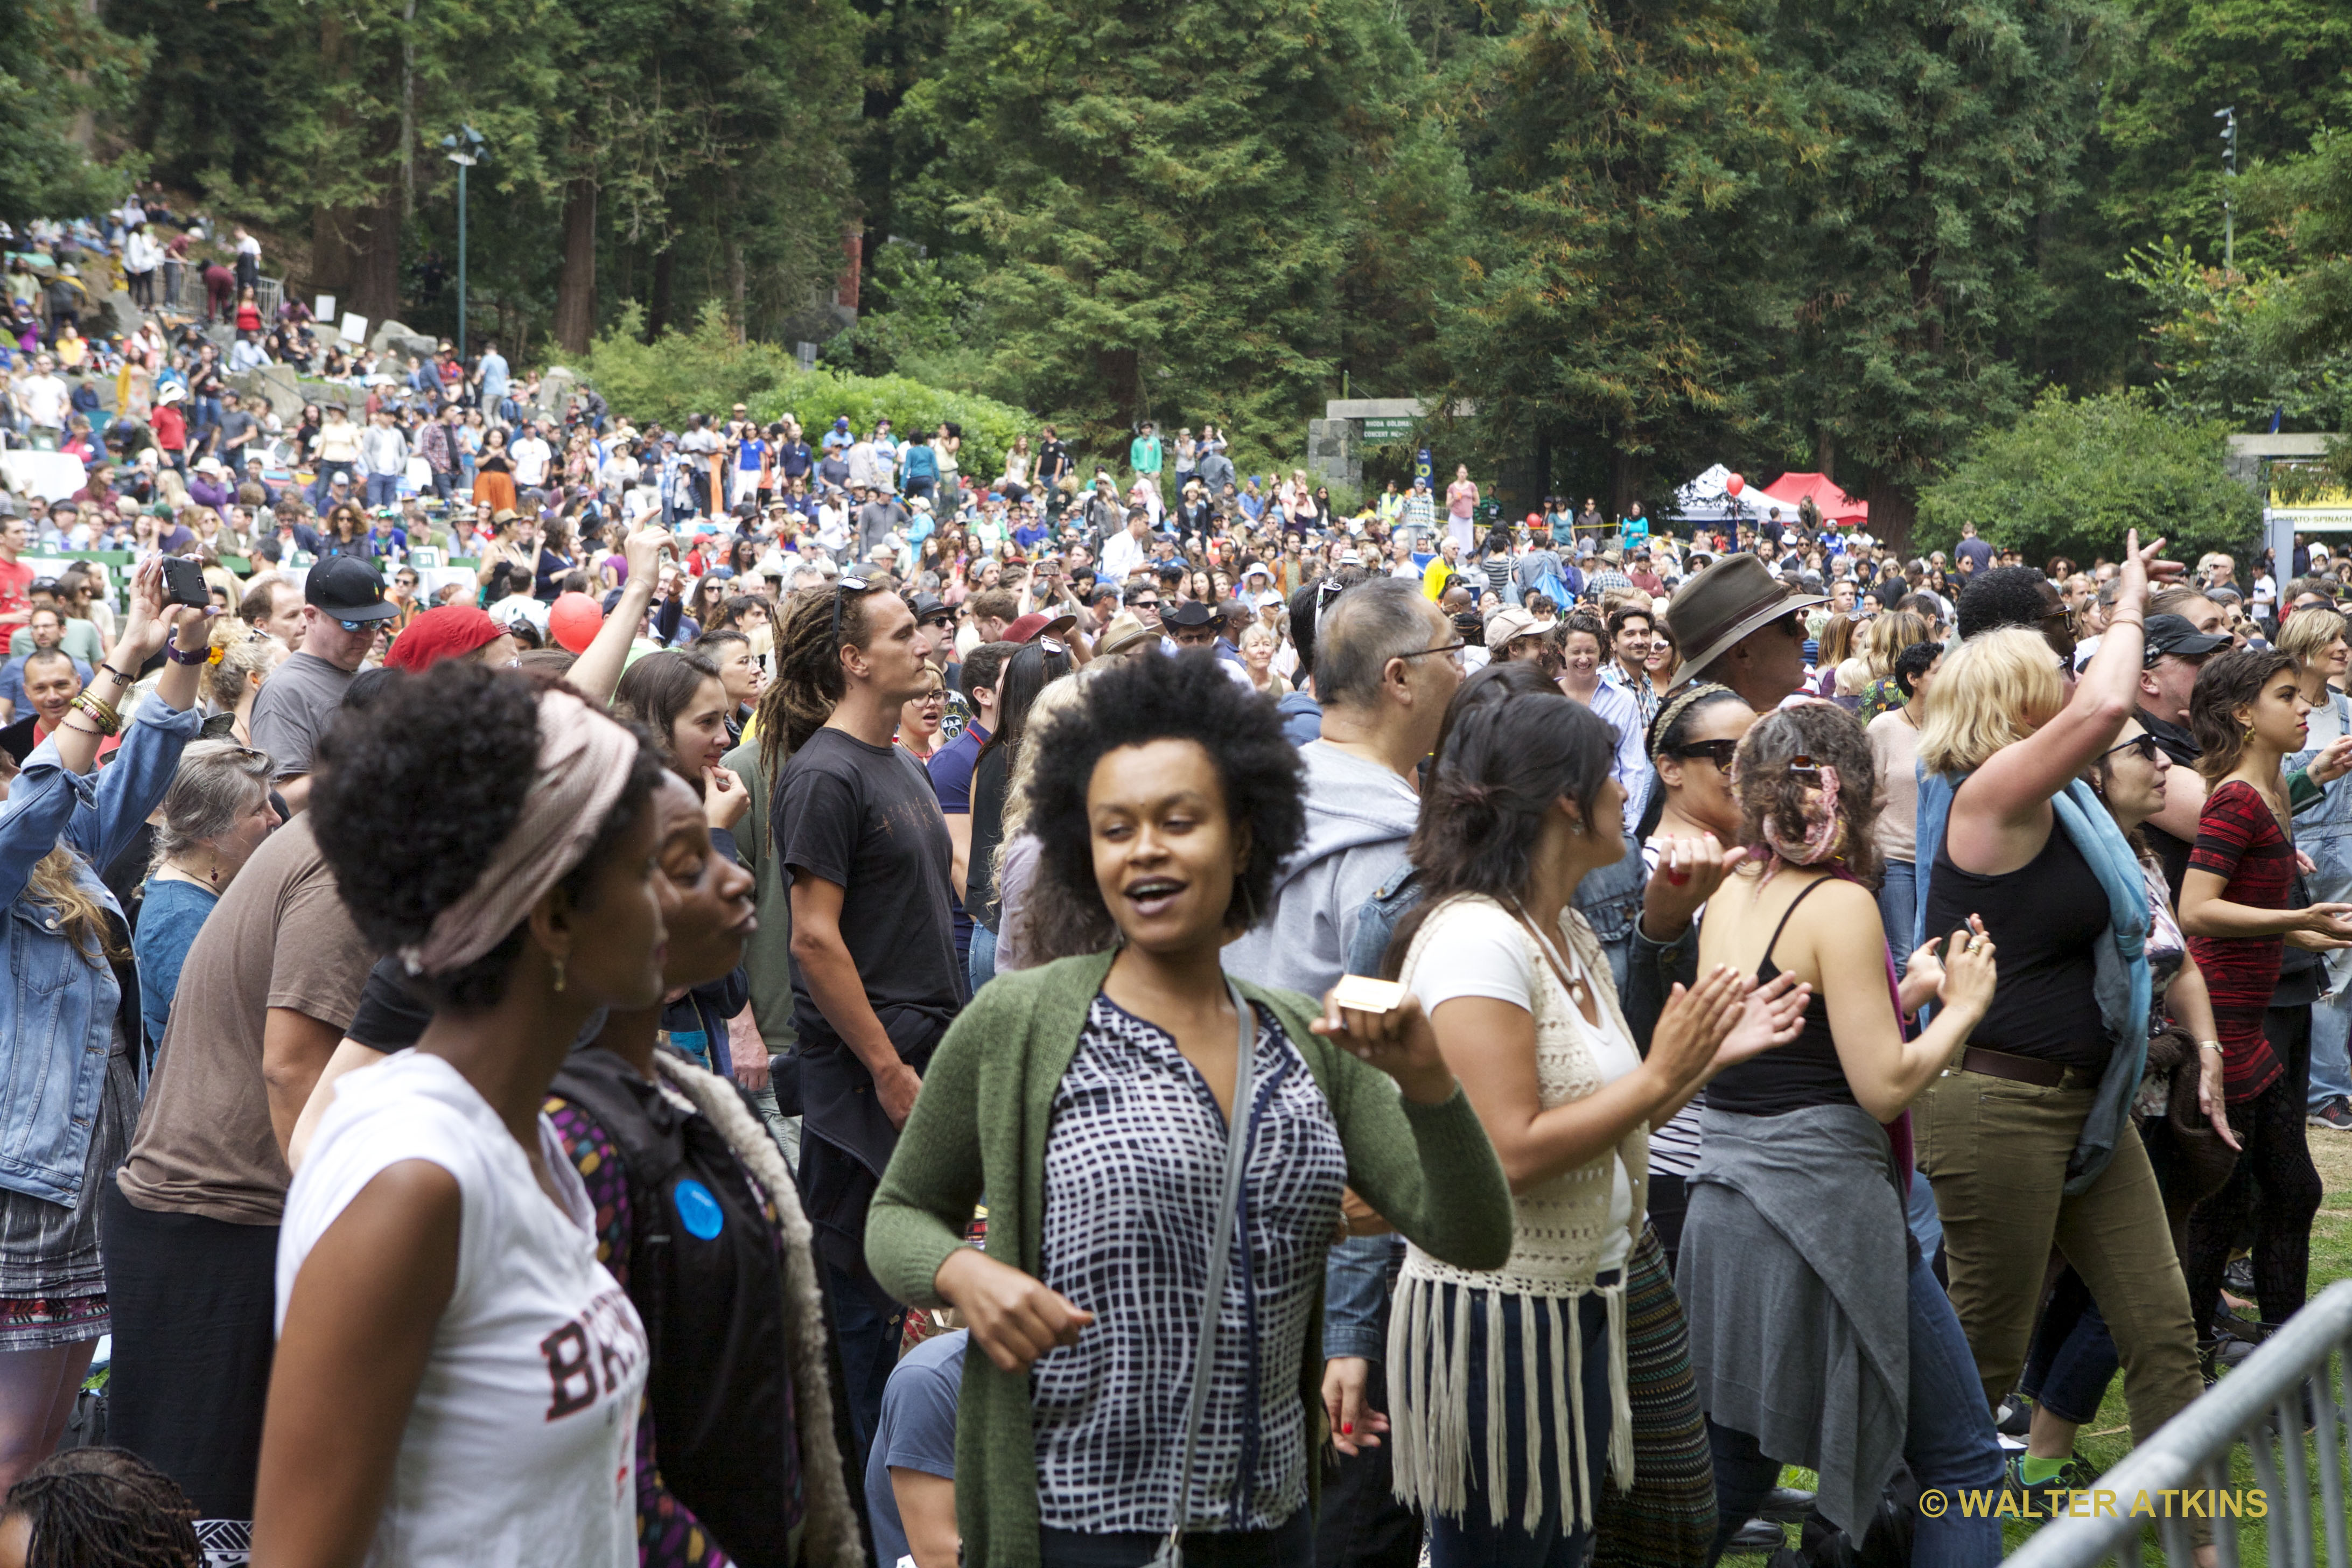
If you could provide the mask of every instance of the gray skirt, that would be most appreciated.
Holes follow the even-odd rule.
[[[99,1113],[87,1154],[78,1202],[68,1206],[11,1190],[0,1190],[0,1352],[37,1350],[98,1338],[109,1331],[100,1229],[103,1194],[123,1160],[137,1120],[141,1098],[135,1060],[119,1033],[108,1060]]]

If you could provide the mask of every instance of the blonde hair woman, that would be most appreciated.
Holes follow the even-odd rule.
[[[1242,634],[1239,647],[1244,666],[1255,689],[1263,694],[1277,700],[1290,694],[1291,683],[1271,668],[1281,645],[1277,634],[1261,622],[1250,625]]]
[[[2122,1352],[2132,1428],[2141,1441],[2203,1391],[2187,1293],[2153,1173],[2128,1113],[2145,1059],[2150,979],[2144,946],[2151,918],[2137,857],[2082,776],[2110,747],[2137,703],[2150,574],[2179,571],[2133,533],[2125,554],[2113,617],[2097,652],[2068,696],[2058,656],[2038,631],[2014,627],[1978,634],[1947,656],[1928,699],[1921,738],[1916,856],[1926,883],[1912,942],[1978,920],[2003,954],[1994,997],[1954,1068],[1931,1085],[1913,1109],[1917,1166],[1931,1178],[1941,1218],[1950,1289],[1990,1407],[2015,1386],[2044,1285],[2044,1262],[2055,1245],[2083,1274]],[[2064,1472],[2064,1458],[2021,1455],[2011,1468],[2020,1485],[2045,1485]]]
[[[1081,671],[1052,682],[1037,693],[1027,720],[1034,742],[1017,752],[1010,777],[994,871],[1001,913],[996,963],[999,972],[1033,967],[1058,957],[1098,951],[1115,937],[1110,927],[1046,901],[1039,904],[1026,897],[1037,873],[1041,841],[1029,828],[1035,796],[1032,786],[1037,757],[1048,747],[1054,720],[1079,704],[1090,675]]]

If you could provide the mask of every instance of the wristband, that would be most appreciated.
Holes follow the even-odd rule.
[[[117,683],[126,688],[134,682],[136,677],[124,674],[108,661],[102,661],[93,675],[93,679],[100,674],[111,676]]]
[[[119,713],[111,707],[85,689],[70,700],[69,709],[83,712],[90,718],[101,736],[111,736],[119,731],[121,724]]]

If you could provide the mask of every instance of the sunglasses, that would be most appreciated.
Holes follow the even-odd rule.
[[[864,577],[845,575],[838,580],[831,615],[831,643],[837,649],[840,644],[844,602],[847,596],[863,594],[870,589],[871,583]]]
[[[1737,738],[1694,742],[1674,748],[1671,753],[1687,761],[1703,757],[1712,762],[1719,770],[1727,770],[1736,753],[1739,742]]]
[[[2119,752],[2134,751],[2143,762],[2153,764],[2160,749],[2157,738],[2151,733],[2144,732],[2139,735],[2116,744],[2099,753],[2093,761],[2103,761]]]
[[[1139,598],[1130,601],[1129,607],[1138,609],[1148,608],[1157,609],[1161,602],[1156,597],[1150,598]]]

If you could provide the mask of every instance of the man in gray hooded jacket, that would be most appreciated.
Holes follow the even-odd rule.
[[[1376,577],[1349,588],[1331,601],[1313,624],[1313,681],[1321,708],[1321,738],[1303,746],[1307,832],[1301,847],[1277,876],[1272,910],[1223,954],[1228,973],[1319,998],[1343,975],[1358,915],[1368,899],[1399,868],[1419,813],[1418,765],[1434,745],[1447,705],[1461,682],[1460,635],[1415,582]],[[1393,1236],[1354,1237],[1334,1248],[1327,1269],[1326,1390],[1335,1385],[1356,1430],[1365,1430],[1364,1414],[1383,1410],[1386,1306],[1401,1247]],[[1344,1458],[1323,1490],[1316,1560],[1326,1568],[1412,1568],[1419,1557],[1423,1521],[1392,1497],[1389,1449],[1344,1440]]]

